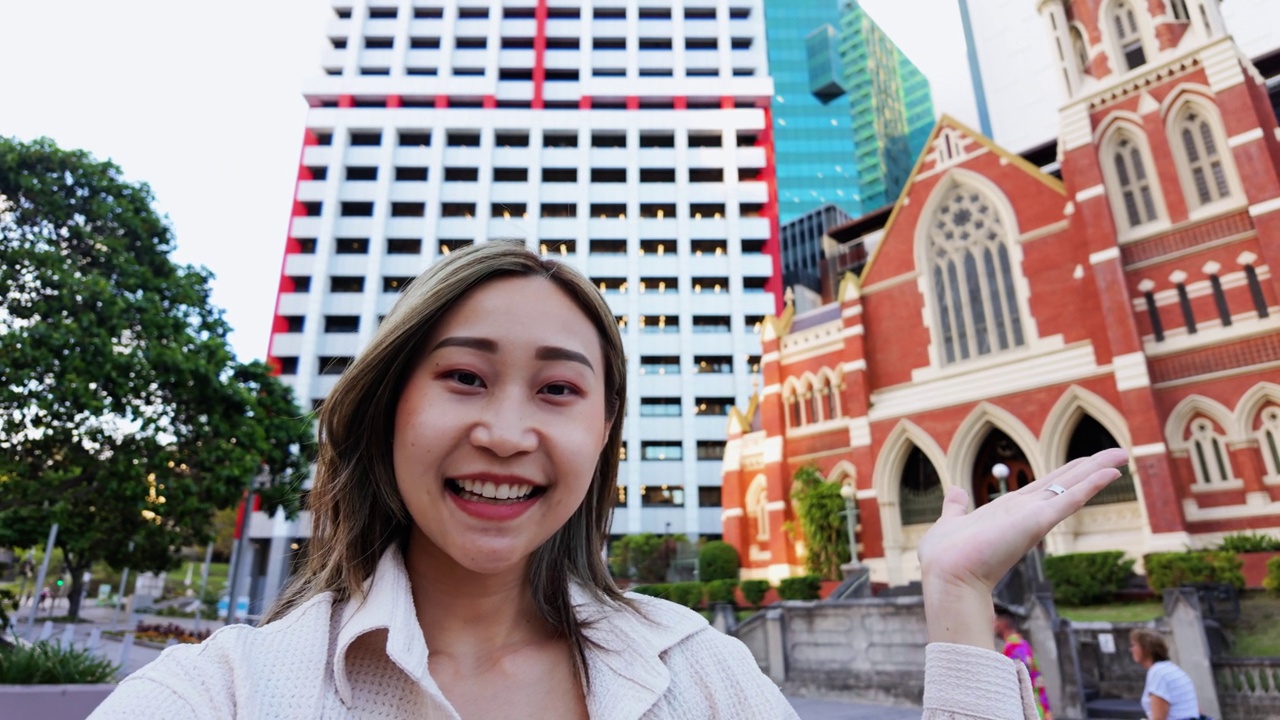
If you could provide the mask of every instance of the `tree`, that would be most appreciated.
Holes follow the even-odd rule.
[[[840,579],[840,565],[848,562],[851,557],[843,515],[845,507],[838,483],[826,482],[814,466],[806,466],[798,469],[793,478],[792,497],[795,502],[807,549],[806,568],[823,579]]]
[[[310,418],[300,414],[289,391],[262,362],[238,364],[225,341],[229,328],[209,299],[209,271],[172,262],[172,231],[153,208],[149,187],[125,181],[119,168],[80,151],[62,150],[47,138],[27,144],[0,137],[0,451],[0,545],[42,545],[51,521],[60,524],[57,542],[71,576],[71,615],[78,614],[83,573],[96,561],[158,572],[174,566],[177,547],[210,540],[213,513],[236,502],[249,479],[263,477],[265,505],[292,507],[289,491],[305,470],[312,434]]]

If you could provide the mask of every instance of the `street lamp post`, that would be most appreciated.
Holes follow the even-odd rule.
[[[992,474],[998,480],[999,488],[998,497],[1007,494],[1008,490],[1008,479],[1010,475],[1010,469],[1005,463],[996,463],[991,470]]]
[[[851,484],[844,484],[840,490],[840,495],[844,500],[846,507],[845,512],[850,552],[850,565],[858,565],[858,558],[856,536],[857,515],[858,511],[854,501],[855,491]]]

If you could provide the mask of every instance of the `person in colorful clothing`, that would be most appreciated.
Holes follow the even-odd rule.
[[[1052,720],[1052,714],[1045,685],[1030,643],[1017,631],[1016,618],[1006,610],[998,609],[995,614],[994,627],[995,633],[1000,637],[1004,644],[1002,652],[1006,657],[1023,663],[1027,668],[1034,691],[1037,710],[1042,720]]]

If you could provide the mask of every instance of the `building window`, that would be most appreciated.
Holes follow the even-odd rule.
[[[694,358],[695,370],[698,374],[732,374],[732,358],[729,356],[698,356]]]
[[[695,401],[695,414],[700,415],[710,415],[723,416],[728,415],[730,409],[734,406],[734,402],[733,398],[697,398]]]
[[[542,203],[540,209],[540,216],[544,218],[574,218],[577,214],[577,205],[573,203]]]
[[[1258,432],[1257,437],[1266,468],[1267,475],[1274,480],[1280,480],[1280,407],[1273,404],[1263,409],[1261,416],[1261,426]]]
[[[399,277],[383,276],[383,292],[400,292],[414,279],[411,277]]]
[[[1121,200],[1125,219],[1129,228],[1135,228],[1153,221],[1158,218],[1152,181],[1146,170],[1146,164],[1142,150],[1131,138],[1122,135],[1116,142],[1114,149],[1110,155],[1110,161],[1114,169],[1115,179]]]
[[[355,333],[359,331],[360,320],[359,316],[340,316],[330,315],[325,317],[325,333]]]
[[[350,145],[355,146],[376,146],[381,144],[381,133],[374,131],[351,131],[350,136]]]
[[[1189,22],[1189,12],[1186,4],[1186,0],[1171,0],[1170,4],[1174,19],[1178,21],[1185,22]]]
[[[1144,293],[1144,298],[1148,313],[1149,320],[1151,324],[1155,340],[1159,343],[1165,339],[1163,326],[1155,296],[1153,290],[1146,290]]]
[[[645,417],[678,417],[681,413],[681,406],[679,398],[642,398],[640,404],[640,416]]]
[[[934,522],[941,514],[944,492],[936,469],[933,464],[918,447],[913,445],[907,457],[900,480],[899,499],[901,521],[904,526]]]
[[[657,441],[641,443],[642,459],[654,461],[678,461],[684,459],[681,442]]]
[[[623,485],[617,485],[616,489],[615,506],[620,507],[626,506],[627,502],[627,488]]]
[[[311,276],[287,276],[288,281],[292,286],[291,292],[298,293],[309,293],[311,282]]]
[[[730,318],[727,316],[693,316],[692,321],[693,333],[727,333],[731,331]]]
[[[428,180],[428,167],[421,167],[403,166],[395,168],[395,180],[399,182],[423,182]]]
[[[376,181],[378,174],[378,169],[376,166],[372,167],[362,166],[346,166],[346,181]]]
[[[340,208],[340,214],[345,217],[371,217],[374,213],[374,202],[342,202]]]
[[[422,243],[421,239],[388,239],[386,242],[386,253],[390,255],[394,254],[411,255],[416,255],[421,253],[421,249]]]
[[[358,276],[330,276],[330,292],[335,293],[357,293],[363,291],[364,283],[364,277]]]
[[[411,131],[400,131],[398,135],[398,142],[399,146],[410,147],[425,147],[429,145],[431,140],[431,136],[430,132]]]
[[[682,486],[674,485],[663,485],[661,486],[641,486],[641,505],[646,507],[651,506],[684,506],[684,492]]]
[[[293,333],[298,333],[302,332],[305,326],[305,316],[299,316],[282,316],[286,326],[284,332]]]
[[[1144,46],[1135,11],[1127,0],[1122,0],[1113,7],[1111,18],[1112,23],[1116,36],[1116,43],[1120,51],[1122,71],[1128,71],[1146,64]]]
[[[393,202],[391,205],[391,217],[425,217],[425,203],[419,202]]]
[[[957,184],[942,199],[927,232],[927,254],[932,285],[935,327],[940,347],[939,359],[944,364],[950,364],[1026,345],[1004,222],[992,199],[978,188]]]
[[[491,216],[495,218],[500,217],[504,219],[519,218],[528,218],[527,204],[521,203],[503,203],[499,202],[491,204]]]
[[[717,486],[706,486],[698,488],[698,507],[722,507],[722,488]]]
[[[447,182],[474,182],[478,180],[479,168],[469,167],[445,167],[444,180]]]
[[[1183,320],[1188,334],[1196,334],[1198,330],[1191,301],[1184,281],[1180,280],[1176,282],[1176,291]]]
[[[1211,486],[1227,482],[1233,478],[1225,446],[1226,438],[1209,419],[1201,417],[1194,420],[1191,425],[1190,442],[1191,458],[1197,484],[1203,486]]]
[[[442,203],[441,212],[441,217],[453,217],[472,218],[476,211],[476,207],[474,203],[466,203],[446,202]]]
[[[1181,160],[1185,168],[1184,189],[1189,203],[1194,209],[1231,196],[1227,173],[1214,126],[1199,109],[1190,104],[1180,114],[1175,125],[1175,148],[1181,151]]]
[[[697,441],[697,456],[699,460],[723,460],[726,443],[723,441]]]
[[[756,477],[749,487],[745,497],[746,513],[754,526],[754,536],[757,543],[769,541],[770,529],[767,508],[768,504],[767,479],[762,475]]]
[[[281,357],[276,358],[280,375],[296,375],[299,366],[298,357],[294,356]]]
[[[644,316],[640,316],[640,327],[642,333],[651,334],[678,334],[679,330],[679,321],[678,317],[670,317],[663,315],[655,316],[648,315]]]
[[[1232,326],[1233,322],[1229,307],[1221,280],[1219,275],[1215,273],[1209,275],[1210,282],[1216,308],[1223,326],[1224,327]]]
[[[320,357],[319,360],[320,375],[340,375],[354,362],[354,358],[350,357]]]
[[[680,375],[680,362],[678,356],[641,356],[639,372],[642,375]]]
[[[456,239],[443,238],[438,241],[439,252],[443,255],[447,255],[451,252],[466,247],[473,245],[473,239],[464,238]]]
[[[1245,264],[1244,269],[1252,300],[1260,319],[1269,317],[1269,311],[1260,281],[1255,267],[1251,264]]]

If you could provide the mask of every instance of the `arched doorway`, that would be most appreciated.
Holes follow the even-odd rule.
[[[1082,414],[1069,440],[1065,461],[1069,462],[1075,459],[1090,456],[1099,451],[1120,446],[1111,433],[1089,414]],[[1133,479],[1128,466],[1120,468],[1122,475],[1086,503],[1092,506],[1134,501],[1137,499]]]
[[[1012,438],[998,428],[992,428],[985,437],[979,449],[972,469],[974,502],[976,506],[982,506],[999,496],[1004,491],[1011,492],[1034,481],[1034,475],[1031,465],[1023,451]],[[995,470],[1000,464],[1008,469],[1008,474],[1004,481],[1003,486]]]
[[[925,454],[913,444],[906,460],[900,480],[899,493],[899,504],[901,521],[904,526],[925,523],[933,523],[940,516],[944,497],[944,493],[937,470]]]

